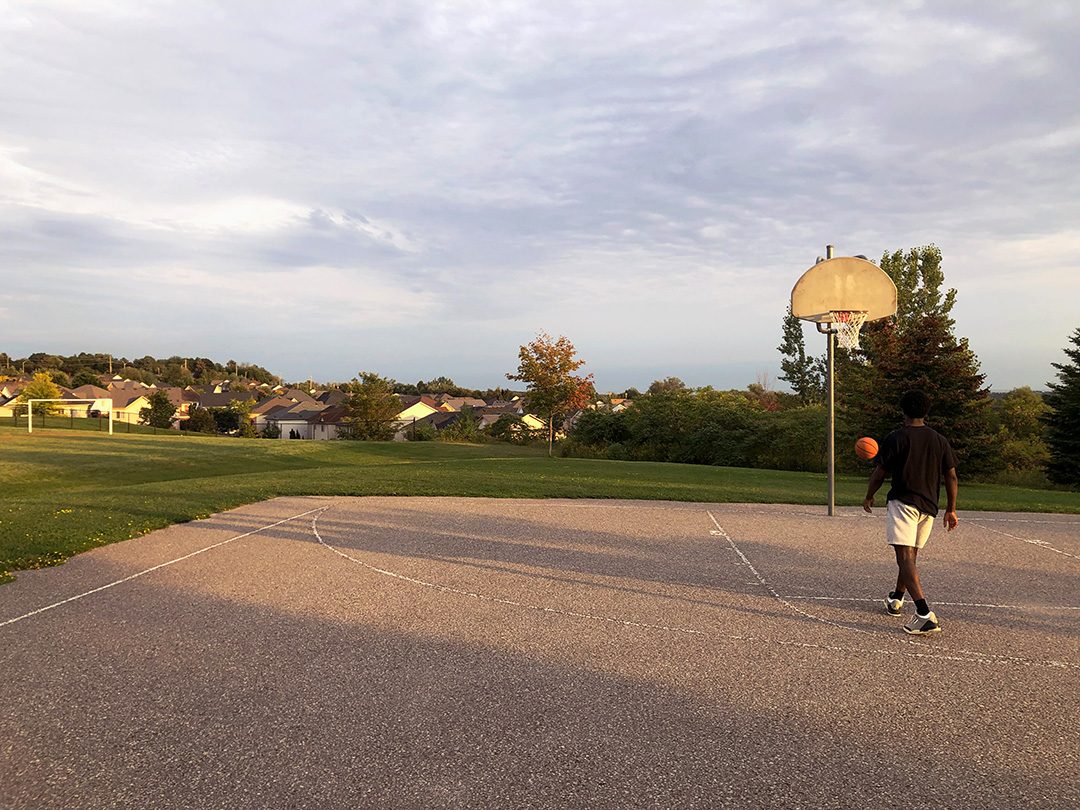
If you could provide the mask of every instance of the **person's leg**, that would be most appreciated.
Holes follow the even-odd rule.
[[[898,568],[897,592],[903,590],[910,594],[913,599],[918,601],[924,599],[916,563],[917,553],[917,548],[910,546],[893,545],[894,551]]]

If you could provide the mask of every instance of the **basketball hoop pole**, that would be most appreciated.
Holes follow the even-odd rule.
[[[832,245],[826,245],[826,259],[818,257],[817,262],[801,275],[792,290],[790,313],[797,318],[815,323],[818,332],[827,336],[827,378],[826,382],[828,417],[827,443],[828,463],[828,516],[835,515],[835,435],[836,407],[835,386],[837,345],[848,351],[858,351],[860,330],[865,323],[894,316],[897,310],[897,292],[895,284],[888,274],[864,256],[834,257]]]
[[[830,324],[823,329],[821,323],[816,323],[818,332],[825,334],[827,339],[827,403],[828,417],[827,440],[827,500],[828,516],[834,516],[835,510],[835,376],[834,372],[835,342],[837,329]],[[834,246],[830,244],[826,246],[826,259],[833,259]]]

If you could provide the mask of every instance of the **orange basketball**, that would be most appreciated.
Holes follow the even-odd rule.
[[[873,459],[878,453],[878,445],[875,439],[868,437],[864,437],[857,440],[855,444],[855,452],[861,458],[867,460]]]

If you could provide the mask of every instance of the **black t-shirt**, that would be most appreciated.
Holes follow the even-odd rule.
[[[956,466],[955,454],[946,438],[931,428],[924,426],[905,426],[889,434],[880,447],[876,462],[891,475],[892,486],[887,495],[887,500],[896,500],[915,507],[924,514],[936,516],[939,510],[939,494],[944,475],[949,469]]]

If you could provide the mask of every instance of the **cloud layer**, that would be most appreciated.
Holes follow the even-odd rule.
[[[944,251],[948,284],[959,288],[958,330],[970,338],[995,388],[1044,384],[1077,320],[1080,140],[1078,16],[1070,3],[986,7],[980,3],[696,4],[593,4],[467,3],[390,4],[0,2],[0,311],[7,352],[102,350],[128,355],[194,353],[256,361],[291,377],[348,378],[362,367],[407,380],[445,373],[468,385],[496,385],[515,364],[517,346],[542,329],[572,337],[602,387],[617,389],[674,373],[692,384],[740,386],[778,370],[779,325],[792,284],[830,241],[843,253],[868,254],[934,242]]]

